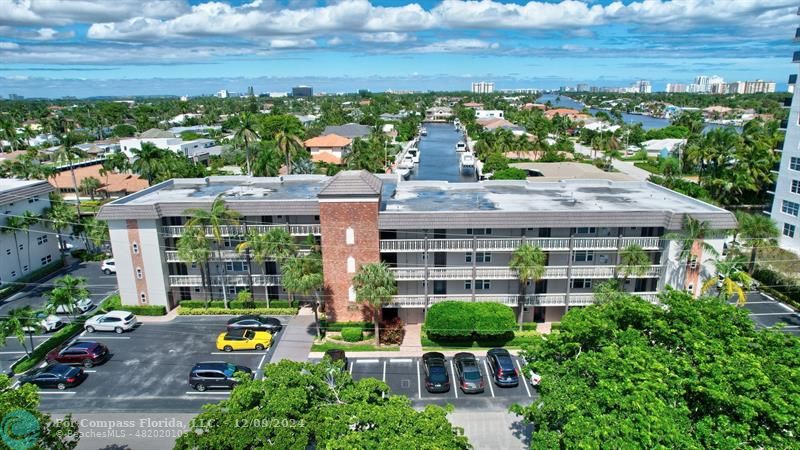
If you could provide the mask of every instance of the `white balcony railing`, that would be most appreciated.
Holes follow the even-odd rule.
[[[169,275],[169,281],[170,287],[182,287],[203,286],[203,281],[200,275]],[[270,275],[256,274],[251,276],[252,280],[254,286],[272,286],[280,284],[280,275]],[[226,275],[224,286],[250,286],[246,275]],[[211,276],[211,284],[214,286],[223,286],[223,276]]]
[[[526,306],[565,306],[567,302],[567,293],[548,293],[527,295],[525,302]],[[402,308],[421,308],[426,306],[426,295],[414,294],[412,295],[395,295],[387,306]],[[476,294],[475,301],[488,302],[498,302],[512,307],[518,305],[518,296],[513,294]],[[446,295],[428,295],[428,306],[443,301],[460,301],[469,302],[473,300],[470,294],[450,294]],[[569,306],[583,306],[595,303],[594,293],[570,293],[569,300]],[[652,303],[656,303],[658,299],[658,292],[633,293]]]
[[[431,267],[427,269],[428,273],[427,280],[466,280],[473,279],[473,267],[465,266],[454,267]],[[571,279],[580,278],[603,279],[614,278],[616,271],[616,267],[607,265],[603,266],[583,266],[573,265],[571,271]],[[507,267],[485,267],[477,266],[475,270],[474,279],[501,280],[512,280],[518,278],[516,272]],[[425,280],[425,268],[416,267],[410,268],[398,267],[392,269],[396,280],[403,281]],[[569,271],[569,266],[548,266],[542,279],[566,279]],[[650,278],[659,277],[663,266],[651,266],[647,273],[639,278]],[[638,278],[632,275],[630,278]]]
[[[474,246],[475,251],[515,251],[523,242],[523,238],[478,238],[473,241],[473,239],[414,239],[403,239],[381,240],[379,249],[383,252],[419,252],[426,251],[465,252],[472,251]],[[660,248],[661,238],[657,237],[624,237],[620,239],[612,237],[593,237],[589,238],[574,238],[572,246],[574,250],[615,250],[626,247],[633,244],[639,245],[646,250],[655,250]],[[567,251],[570,247],[570,238],[526,238],[524,242],[537,246],[546,251]]]
[[[320,235],[320,224],[262,224],[260,225],[247,225],[247,232],[254,231],[263,233],[275,228],[285,229],[295,236],[306,236],[309,234]],[[221,236],[241,236],[245,235],[245,225],[224,225],[220,227]],[[184,234],[186,226],[162,226],[161,229],[162,234],[174,237],[178,237]],[[213,236],[211,227],[206,227],[206,236]]]

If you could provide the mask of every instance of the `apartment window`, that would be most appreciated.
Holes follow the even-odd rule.
[[[793,179],[791,182],[791,192],[795,194],[800,194],[800,179]]]
[[[225,263],[226,265],[226,270],[230,271],[239,272],[246,271],[248,270],[248,266],[246,262],[233,261],[229,261]]]
[[[41,246],[42,245],[48,242],[48,238],[45,234],[45,236],[37,237],[37,245]]]
[[[573,255],[573,262],[589,262],[593,261],[594,257],[594,251],[588,250],[590,251],[575,251]]]
[[[355,259],[351,256],[350,255],[347,259],[347,272],[350,273],[355,273],[356,269],[356,264]]]
[[[232,295],[236,295],[237,294],[237,290],[235,286],[228,286],[228,294]]]
[[[46,265],[52,262],[52,258],[51,255],[47,255],[47,256],[41,258],[41,265]]]
[[[139,254],[139,247],[138,243],[134,242],[132,245],[132,248],[133,254]]]
[[[791,170],[800,171],[800,157],[791,157],[790,162],[790,168]]]
[[[476,228],[474,229],[470,228],[466,230],[466,234],[471,235],[491,235],[492,233],[492,229],[490,228]]]
[[[354,231],[351,226],[346,229],[346,245],[353,245],[355,244],[355,240]]]
[[[491,288],[491,284],[490,280],[475,280],[475,290],[487,290]],[[466,280],[464,284],[465,290],[472,290],[472,280]]]
[[[17,276],[17,275],[16,271],[12,271],[11,274],[11,276],[12,278]]]
[[[794,238],[796,229],[796,226],[792,224],[786,223],[784,223],[783,230],[783,235],[792,238]]]
[[[136,278],[138,279],[142,279],[143,277],[142,269],[138,267],[136,269]]]
[[[590,279],[572,279],[571,282],[571,288],[574,289],[588,289],[592,287],[592,280]]]
[[[573,228],[573,233],[576,234],[592,234],[596,233],[596,228],[594,227],[580,227],[576,228]]]
[[[24,244],[19,244],[18,247],[20,251],[24,250]]]
[[[141,303],[147,303],[147,297],[145,293],[141,291],[140,296]]]
[[[492,259],[492,256],[490,252],[476,252],[476,262],[481,263],[490,263]]]
[[[191,264],[191,268],[194,269],[198,268],[197,267],[197,263],[196,262],[192,262]]]
[[[195,293],[199,293],[201,292],[201,288],[199,287],[195,287],[194,290]]]
[[[30,271],[29,270],[29,266],[28,265],[24,265],[23,268],[23,273],[26,272]]]
[[[357,298],[356,292],[354,287],[351,285],[348,290],[348,301],[351,302],[355,302]]]
[[[465,254],[465,262],[470,263],[472,262],[472,254],[473,253],[469,252]]]
[[[12,253],[10,249],[7,249],[6,251],[7,255],[11,255],[11,253]]]
[[[796,217],[800,214],[800,204],[791,201],[783,200],[782,205],[782,212]]]

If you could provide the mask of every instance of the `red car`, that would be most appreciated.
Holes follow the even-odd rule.
[[[110,354],[108,348],[102,343],[87,341],[78,341],[64,346],[58,347],[47,354],[46,359],[49,362],[56,362],[66,364],[79,364],[88,368],[105,361]]]

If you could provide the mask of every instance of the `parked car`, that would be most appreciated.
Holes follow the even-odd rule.
[[[35,314],[35,317],[38,321],[35,326],[27,326],[22,328],[26,332],[31,332],[35,333],[41,330],[45,332],[50,332],[58,330],[65,325],[58,316],[41,312]]]
[[[433,393],[443,393],[450,391],[450,379],[447,370],[445,357],[442,353],[436,352],[429,352],[422,355],[424,370],[425,386],[427,391]]]
[[[459,386],[464,393],[480,393],[484,392],[484,379],[477,360],[474,354],[463,352],[455,355],[453,359],[454,365]]]
[[[86,312],[90,310],[95,306],[91,299],[87,298],[78,301],[73,304],[73,309],[71,312],[67,306],[68,305],[60,305],[57,307],[55,312],[58,314],[81,314]]]
[[[209,388],[217,388],[232,389],[238,382],[234,376],[235,373],[240,372],[247,373],[252,379],[253,375],[252,370],[248,367],[236,365],[224,362],[201,362],[194,365],[190,371],[189,378],[189,385],[194,389],[201,392],[205,391]]]
[[[63,364],[55,363],[42,368],[36,369],[20,377],[20,384],[34,384],[41,388],[56,388],[61,390],[78,385],[86,379],[88,375],[82,368],[74,367]]]
[[[264,350],[270,346],[272,339],[271,333],[264,331],[255,331],[247,329],[236,329],[227,332],[223,332],[218,335],[216,346],[218,350],[222,350],[228,352],[235,350]]]
[[[519,385],[519,375],[514,365],[513,360],[510,354],[506,349],[498,348],[494,348],[487,351],[487,360],[490,367],[492,377],[496,385],[503,387],[513,387]]]
[[[329,358],[332,362],[336,362],[340,361],[343,362],[344,368],[346,370],[348,366],[348,361],[346,357],[345,351],[341,349],[330,349],[325,352],[324,357]]]
[[[137,324],[136,316],[128,311],[122,311],[116,310],[103,314],[94,316],[87,319],[84,325],[84,329],[88,332],[101,331],[113,331],[119,334],[132,329]]]
[[[67,344],[57,347],[46,355],[47,362],[56,362],[66,364],[80,364],[87,368],[91,368],[95,365],[105,362],[110,355],[109,349],[104,344],[90,341],[78,341],[68,345]]]
[[[107,260],[103,260],[101,264],[100,269],[104,274],[108,275],[112,274],[116,274],[116,270],[115,261],[114,259],[105,259]]]
[[[228,320],[227,325],[227,330],[242,329],[248,329],[256,331],[267,331],[273,334],[280,332],[282,330],[282,326],[280,320],[276,318],[259,315],[242,315]]]

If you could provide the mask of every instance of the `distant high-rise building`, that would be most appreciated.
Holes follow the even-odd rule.
[[[24,98],[24,96],[16,94],[9,94],[9,100],[23,100]]]
[[[187,102],[188,100],[188,96],[186,95],[184,95],[180,97],[180,101],[183,102]]]
[[[216,97],[221,98],[227,98],[229,97],[229,93],[226,89],[222,89],[216,93]]]
[[[727,93],[730,94],[744,94],[745,92],[745,83],[741,81],[736,81],[734,82],[728,83],[727,88]]]
[[[489,94],[493,93],[494,89],[494,82],[487,82],[481,81],[479,82],[473,82],[471,86],[471,91],[475,94]]]
[[[707,93],[723,93],[724,88],[719,86],[726,84],[723,78],[715,75],[711,76],[700,75],[700,76],[695,77],[694,84],[698,86],[688,91],[692,92]]]
[[[776,86],[775,82],[761,80],[760,79],[753,81],[745,81],[744,94],[766,93],[770,93],[775,92]]]
[[[292,97],[313,97],[313,88],[310,86],[300,85],[302,86],[292,87]]]
[[[247,96],[250,97],[255,97],[254,88],[251,86],[248,87]]]
[[[686,84],[678,83],[667,83],[665,91],[668,93],[683,93],[687,92],[687,86]]]
[[[632,87],[635,93],[652,93],[652,88],[651,83],[647,80],[637,80]]]
[[[588,92],[590,88],[589,84],[581,83],[579,84],[577,84],[576,89],[577,92]]]
[[[785,136],[780,154],[781,159],[777,170],[778,174],[777,181],[772,191],[773,198],[770,216],[775,222],[780,233],[780,246],[795,252],[800,252],[800,126],[798,122],[800,115],[800,97],[795,89],[790,103],[789,108],[788,119],[781,123],[781,128],[785,130]],[[794,73],[789,78],[790,89],[796,84],[798,74]],[[760,87],[757,83],[762,80],[755,80],[753,89]]]

